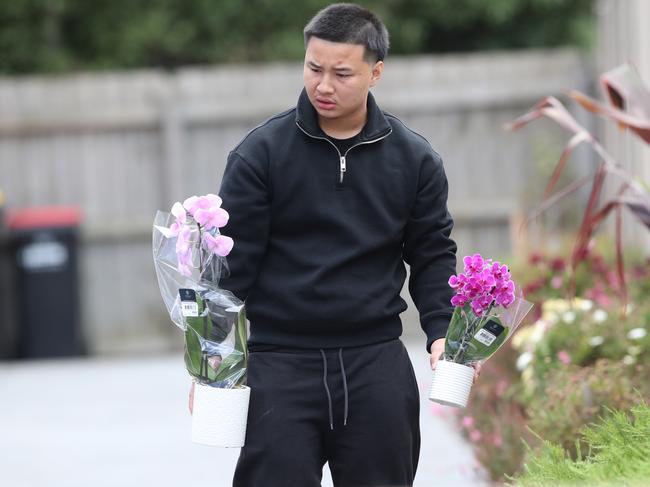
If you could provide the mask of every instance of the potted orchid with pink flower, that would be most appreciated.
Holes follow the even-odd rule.
[[[157,211],[153,227],[153,251],[155,268],[162,297],[172,322],[184,331],[185,351],[185,365],[195,385],[192,426],[192,440],[200,444],[239,447],[243,445],[250,390],[246,385],[247,357],[247,325],[244,304],[229,291],[219,288],[219,279],[228,271],[226,258],[235,244],[231,238],[220,233],[220,229],[227,225],[229,214],[221,206],[222,201],[216,194],[189,197],[182,203],[176,202],[169,213]]]
[[[454,310],[445,339],[445,351],[435,370],[429,399],[443,404],[461,407],[466,406],[474,375],[473,364],[484,362],[492,356],[512,334],[533,305],[517,295],[516,288],[507,266],[490,259],[484,259],[479,253],[463,258],[464,272],[450,277],[449,284],[455,293],[451,300]]]

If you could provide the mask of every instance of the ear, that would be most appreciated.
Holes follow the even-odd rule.
[[[371,81],[370,85],[371,87],[375,86],[380,79],[383,72],[384,65],[383,61],[377,61],[373,67],[372,66]]]

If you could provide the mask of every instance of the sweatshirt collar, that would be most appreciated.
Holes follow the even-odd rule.
[[[386,135],[392,130],[386,118],[376,103],[372,93],[369,92],[367,102],[367,121],[359,136],[361,141],[369,141]],[[303,88],[298,101],[296,112],[296,122],[302,130],[315,137],[325,137],[325,134],[319,125],[317,112],[309,100],[306,90]]]

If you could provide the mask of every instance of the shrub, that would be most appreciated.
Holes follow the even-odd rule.
[[[538,453],[530,452],[522,475],[515,479],[515,485],[523,487],[532,486],[587,485],[615,485],[638,486],[650,484],[650,408],[647,403],[640,403],[632,408],[630,415],[623,410],[613,411],[608,418],[596,425],[591,425],[582,429],[582,438],[589,451],[586,456],[574,459],[559,445],[546,440]]]
[[[588,452],[589,445],[577,440],[584,425],[591,423],[602,417],[607,417],[612,409],[628,410],[639,401],[639,397],[648,398],[650,390],[645,379],[650,368],[646,366],[622,366],[620,362],[600,360],[594,364],[584,367],[572,366],[556,370],[549,374],[545,390],[527,405],[526,412],[528,419],[528,428],[549,441],[559,445],[573,458],[578,458]]]
[[[517,360],[517,367],[522,373],[522,400],[526,405],[535,400],[546,388],[551,372],[565,368],[569,365],[589,366],[601,359],[607,359],[627,365],[650,363],[650,308],[645,302],[636,306],[630,305],[630,314],[624,320],[616,309],[595,308],[592,301],[579,299],[572,300],[546,300],[542,306],[542,316],[537,322],[517,331],[511,344],[521,353]]]

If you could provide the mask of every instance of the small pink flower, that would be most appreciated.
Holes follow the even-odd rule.
[[[448,283],[450,287],[454,288],[455,289],[461,285],[461,281],[459,280],[458,276],[454,275],[452,275],[449,279]]]
[[[467,297],[463,295],[456,295],[451,298],[451,303],[453,306],[457,306],[464,307],[467,302]]]
[[[571,358],[569,354],[564,350],[562,350],[557,353],[557,357],[559,361],[565,365],[567,365],[571,363]]]
[[[206,209],[214,207],[221,207],[222,201],[220,197],[216,195],[212,194],[208,194],[200,197],[193,196],[186,199],[183,203],[183,205],[188,212],[193,216],[195,216],[196,211],[200,209]]]
[[[206,232],[203,237],[205,245],[209,251],[217,255],[224,257],[228,255],[232,249],[234,244],[233,239],[229,237],[222,235],[213,236]]]
[[[594,287],[585,291],[584,296],[588,299],[592,300],[600,307],[605,308],[609,307],[612,303],[612,301],[605,291],[603,286],[599,283]]]
[[[177,267],[178,272],[182,275],[186,277],[191,277],[192,271],[191,267],[181,263],[179,263]]]
[[[176,247],[176,253],[180,255],[180,253],[186,252],[190,247],[191,230],[187,225],[182,225],[177,236],[176,244],[175,249]]]
[[[482,305],[477,301],[475,300],[476,301],[472,301],[471,306],[473,311],[475,315],[479,317],[483,315],[484,309]]]
[[[192,256],[191,248],[187,246],[187,248],[177,252],[178,264],[177,270],[183,275],[190,278],[192,272],[191,268],[192,268],[191,264]]]
[[[430,412],[433,416],[443,418],[447,415],[447,411],[446,410],[443,406],[438,403],[433,403],[433,401],[430,405]]]
[[[563,283],[563,277],[561,276],[554,276],[551,280],[551,287],[554,289],[560,289]]]
[[[493,446],[499,447],[503,445],[503,439],[501,435],[495,434],[493,436],[492,434],[491,442]]]
[[[187,214],[186,210],[180,202],[175,202],[172,207],[171,212],[176,218],[176,221],[181,223],[185,223],[186,222]]]
[[[208,358],[208,364],[213,370],[217,371],[220,366],[222,361],[222,357],[218,356],[212,356]]]
[[[514,301],[515,297],[514,292],[507,292],[505,293],[499,294],[495,299],[496,304],[505,308],[509,307]]]
[[[503,265],[498,262],[494,262],[492,265],[492,273],[496,279],[502,280],[507,280],[511,277],[507,266]]]
[[[229,215],[224,209],[217,207],[211,207],[205,209],[201,208],[197,209],[194,215],[195,220],[207,230],[211,230],[213,228],[222,228],[228,223]]]
[[[195,195],[186,199],[183,203],[183,207],[192,215],[194,215],[194,213],[198,207],[197,203],[199,198]]]
[[[463,261],[465,266],[465,273],[469,273],[472,274],[480,272],[483,269],[485,262],[481,255],[477,253],[472,256],[468,256],[464,257]]]
[[[495,390],[495,393],[497,397],[501,397],[505,392],[508,386],[508,382],[506,380],[502,379],[497,383]]]
[[[475,442],[477,442],[481,440],[482,436],[481,432],[478,430],[474,429],[470,431],[469,436],[470,441]]]
[[[560,257],[558,257],[551,260],[550,266],[553,271],[560,272],[564,271],[564,270],[566,266],[565,260]]]
[[[467,428],[471,428],[474,426],[475,422],[474,418],[470,416],[465,416],[464,418],[463,416],[462,423],[463,427]]]
[[[530,254],[529,259],[529,263],[533,265],[538,265],[544,262],[544,256],[539,252],[534,252]]]
[[[165,227],[157,227],[165,237],[169,238],[177,236],[180,232],[186,222],[187,215],[185,210],[180,202],[176,202],[172,207],[171,213],[176,217],[175,222],[171,224],[169,228]]]

